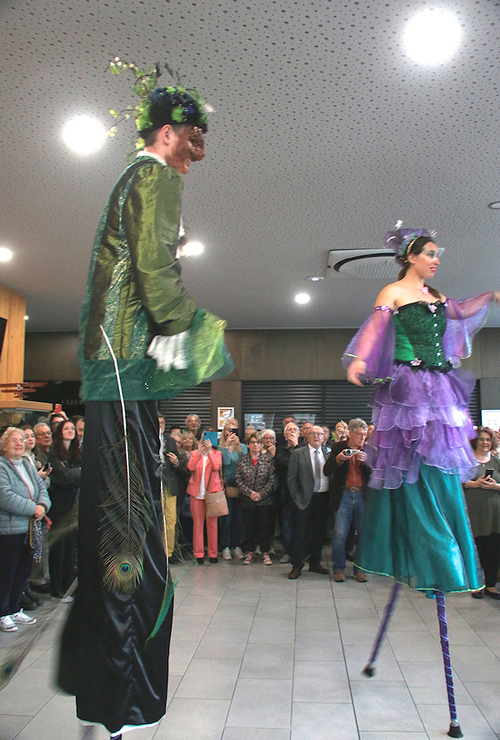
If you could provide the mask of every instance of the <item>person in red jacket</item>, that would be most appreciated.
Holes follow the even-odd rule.
[[[205,498],[206,493],[213,493],[223,490],[220,474],[222,463],[222,452],[213,449],[211,441],[207,438],[198,442],[198,450],[193,450],[187,465],[192,474],[186,492],[191,496],[190,501],[191,512],[193,520],[193,553],[199,565],[204,563],[204,524],[206,518],[208,552],[210,563],[217,563],[218,517],[207,517]]]

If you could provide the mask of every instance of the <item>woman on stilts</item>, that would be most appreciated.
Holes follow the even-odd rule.
[[[451,721],[448,735],[462,738],[456,710],[449,651],[444,599],[446,592],[473,591],[481,587],[481,573],[470,529],[461,483],[470,477],[469,472],[476,462],[470,451],[469,440],[474,434],[467,404],[475,382],[473,375],[455,371],[461,359],[470,355],[472,338],[483,323],[493,303],[499,302],[500,294],[493,291],[460,301],[450,300],[426,283],[436,272],[441,251],[434,242],[435,233],[422,229],[402,229],[400,222],[385,236],[386,245],[393,250],[402,269],[396,282],[384,287],[376,301],[374,311],[349,344],[343,359],[349,381],[358,385],[367,382],[378,384],[372,402],[375,431],[372,438],[372,474],[365,518],[365,527],[355,563],[362,570],[394,577],[396,581],[371,656],[363,673],[373,676],[376,659],[402,584],[434,594],[436,598]]]

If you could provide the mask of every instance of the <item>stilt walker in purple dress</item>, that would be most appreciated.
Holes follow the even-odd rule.
[[[343,359],[349,381],[359,385],[367,381],[377,385],[372,402],[375,431],[372,438],[370,493],[367,502],[364,530],[355,563],[362,570],[394,577],[396,581],[369,661],[363,672],[368,676],[374,675],[376,659],[402,584],[436,595],[441,640],[450,711],[450,737],[462,737],[455,705],[444,601],[444,593],[476,590],[481,584],[480,568],[470,529],[461,483],[475,464],[469,443],[474,431],[468,411],[468,403],[475,381],[474,376],[456,371],[461,359],[470,355],[473,335],[482,325],[492,304],[499,301],[500,294],[492,292],[459,301],[448,299],[424,281],[434,278],[441,251],[434,242],[435,233],[422,229],[402,229],[400,223],[384,238],[402,268],[397,281],[385,287],[376,300],[374,311],[349,344]]]

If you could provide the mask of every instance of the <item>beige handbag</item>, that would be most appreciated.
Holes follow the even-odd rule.
[[[226,497],[224,491],[218,491],[220,492],[207,493],[205,494],[206,512],[206,516],[209,518],[224,516],[229,513]]]

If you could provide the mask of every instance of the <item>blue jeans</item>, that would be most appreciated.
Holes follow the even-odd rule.
[[[242,517],[240,508],[238,498],[229,498],[228,496],[227,501],[229,513],[223,517],[219,517],[220,533],[222,548],[230,547],[235,548],[241,545],[241,527]]]
[[[365,504],[365,495],[362,490],[354,491],[344,490],[339,508],[336,514],[332,535],[332,558],[334,570],[339,570],[344,571],[346,566],[345,551],[345,543],[353,517],[356,529],[359,537],[361,533],[363,524]],[[354,568],[354,573],[359,569]]]

